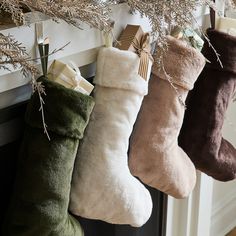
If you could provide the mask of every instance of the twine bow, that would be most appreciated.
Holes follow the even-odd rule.
[[[134,40],[132,44],[137,54],[140,58],[139,75],[145,79],[146,81],[148,78],[148,72],[149,64],[149,60],[154,61],[152,55],[150,51],[150,37],[149,33],[145,33],[141,38],[139,41],[136,37]]]

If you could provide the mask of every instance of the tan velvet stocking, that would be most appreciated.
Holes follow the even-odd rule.
[[[152,77],[149,83],[149,93],[144,99],[140,113],[136,122],[130,142],[129,165],[132,174],[140,178],[146,184],[162,191],[176,198],[183,198],[188,196],[194,188],[196,180],[196,172],[194,166],[189,158],[186,154],[178,145],[178,137],[183,121],[185,107],[179,101],[180,94],[184,102],[189,90],[192,89],[195,81],[205,65],[205,60],[202,54],[193,48],[189,47],[183,42],[172,37],[168,37],[169,49],[164,58],[164,66],[167,74],[171,76],[174,86],[178,89],[178,94],[168,81],[166,74],[162,71],[158,71],[154,68]]]

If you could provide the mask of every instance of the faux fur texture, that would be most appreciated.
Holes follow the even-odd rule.
[[[221,68],[212,49],[206,43],[202,53],[212,62],[207,64],[195,85],[194,89],[189,95],[187,105],[188,105],[181,134],[179,139],[181,147],[186,151],[198,169],[218,180],[223,181],[228,181],[236,178],[236,149],[226,140],[222,136],[222,127],[224,123],[226,111],[231,100],[236,91],[236,37],[231,36],[215,30],[209,29],[207,33],[212,44],[219,54],[224,67],[225,68]]]
[[[186,154],[178,145],[177,139],[182,125],[185,108],[178,100],[178,96],[173,88],[168,81],[165,73],[154,68],[154,74],[149,83],[149,94],[145,97],[131,137],[130,143],[129,164],[132,174],[140,178],[143,182],[176,198],[182,198],[187,197],[195,186],[196,178],[196,174],[194,166]],[[172,37],[168,37],[169,48],[164,58],[164,66],[166,71],[171,77],[183,100],[185,100],[189,89],[193,88],[194,83],[204,66],[205,60],[202,54],[193,48],[189,47],[183,42]]]
[[[70,209],[74,214],[79,215],[86,218],[102,220],[114,224],[128,224],[137,227],[142,226],[150,217],[152,210],[152,202],[151,197],[147,189],[135,178],[131,174],[128,167],[127,158],[127,154],[130,135],[144,96],[147,92],[148,82],[138,75],[139,63],[139,57],[132,52],[124,51],[114,48],[102,48],[99,53],[97,68],[97,72],[95,80],[95,91],[94,95],[96,104],[82,143],[79,149],[74,171],[72,185]]]
[[[45,120],[48,126],[51,141],[49,141],[43,131],[41,114],[39,110],[40,105],[38,95],[35,93],[29,102],[26,114],[26,123],[27,125],[20,153],[18,169],[14,192],[4,227],[3,236],[82,236],[83,232],[78,221],[71,216],[68,212],[71,179],[74,162],[79,142],[83,135],[84,130],[88,122],[94,103],[92,98],[69,89],[43,78],[41,80],[45,87],[47,95],[43,97],[45,102]]]

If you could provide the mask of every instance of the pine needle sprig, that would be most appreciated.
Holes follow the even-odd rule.
[[[17,26],[22,24],[23,22],[24,24],[24,18],[23,9],[21,7],[20,0],[0,0],[0,14],[2,10],[3,11],[4,11],[11,14],[12,19]]]
[[[49,141],[50,141],[50,137],[47,129],[47,125],[45,119],[44,105],[45,103],[43,99],[43,96],[46,96],[46,93],[44,85],[40,82],[36,81],[34,77],[33,76],[32,83],[32,87],[33,93],[37,92],[39,99],[40,106],[39,108],[39,112],[41,112],[42,123],[43,125],[44,132],[46,135]]]
[[[167,49],[166,40],[166,36],[170,34],[171,29],[176,26],[183,28],[189,27],[193,24],[194,20],[194,12],[201,6],[206,5],[212,8],[216,9],[214,2],[211,0],[162,0],[158,1],[154,0],[125,0],[132,10],[140,12],[141,15],[148,18],[152,27],[152,31],[153,35],[157,40],[157,44],[159,49],[164,53]],[[159,53],[155,53],[155,59],[156,63],[159,63],[162,57],[162,53],[158,52]]]
[[[103,30],[108,31],[111,29],[110,10],[108,4],[101,0],[46,0],[0,0],[0,8],[11,14],[14,22],[18,25],[24,22],[25,20],[23,12],[23,8],[27,8],[32,11],[38,11],[50,17],[56,21],[63,20],[69,24],[73,25],[79,28],[81,27],[81,22],[86,22],[89,26]]]
[[[9,34],[9,35],[6,36],[1,33],[0,34],[0,69],[11,71],[11,68],[16,69],[20,68],[25,76],[30,73],[32,76],[36,76],[39,73],[37,68],[34,64],[29,61],[28,60],[29,57],[24,46],[16,40],[15,40],[13,36]]]

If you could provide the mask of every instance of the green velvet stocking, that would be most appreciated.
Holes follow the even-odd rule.
[[[68,212],[69,199],[72,174],[75,158],[79,143],[79,139],[83,137],[84,130],[89,120],[90,114],[94,105],[94,100],[90,97],[69,89],[41,77],[47,95],[43,97],[45,103],[44,108],[45,116],[45,120],[51,141],[49,141],[43,131],[43,128],[38,95],[35,93],[30,100],[26,114],[26,129],[20,153],[18,169],[14,192],[7,217],[4,225],[3,236],[82,236],[83,232],[78,222]]]

